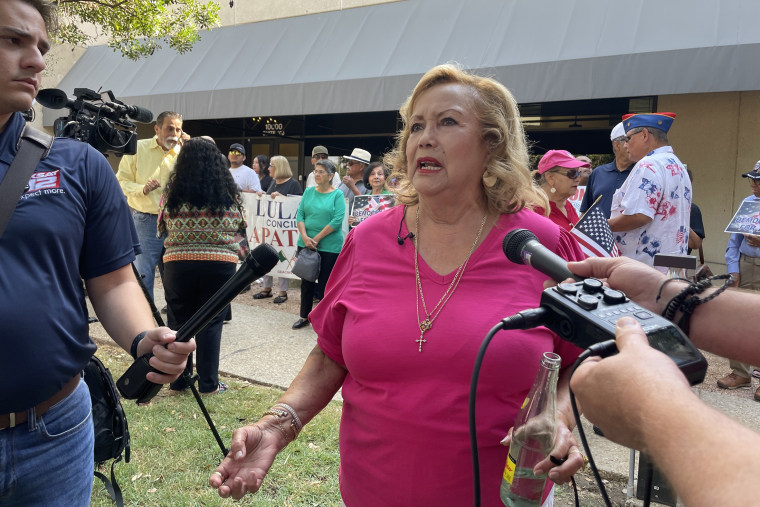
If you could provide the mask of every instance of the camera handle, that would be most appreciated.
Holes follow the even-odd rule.
[[[198,375],[192,375],[185,369],[182,375],[184,380],[190,388],[193,395],[202,412],[217,443],[223,454],[223,458],[226,457],[229,451],[225,446],[221,438],[209,413],[208,412],[196,387],[196,383],[198,379]],[[140,274],[133,262],[132,264],[133,271],[145,297],[149,305],[154,318],[158,326],[165,326],[165,324],[150,294],[149,294]]]

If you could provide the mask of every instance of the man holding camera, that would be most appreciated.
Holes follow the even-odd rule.
[[[129,264],[140,250],[126,203],[106,158],[89,145],[70,139],[56,138],[47,155],[37,162],[26,188],[1,200],[15,205],[0,238],[0,322],[4,323],[0,353],[0,383],[4,386],[0,406],[0,505],[89,505],[94,467],[93,431],[90,396],[80,374],[97,347],[89,337],[84,287],[104,328],[121,347],[138,355],[154,352],[150,365],[167,374],[149,373],[145,378],[156,383],[167,383],[181,375],[188,355],[195,347],[194,342],[174,343],[175,333],[167,328],[155,328],[151,312]],[[38,90],[41,72],[46,67],[43,58],[49,47],[48,31],[56,14],[47,0],[3,0],[0,4],[0,178],[4,182],[23,168],[10,167],[19,152],[19,142],[25,123],[20,111],[29,109]]]
[[[153,297],[153,291],[155,271],[161,260],[164,238],[157,236],[157,226],[158,206],[164,188],[176,161],[182,137],[182,117],[177,112],[165,111],[158,115],[154,128],[156,136],[138,141],[136,154],[123,156],[120,163],[117,178],[132,210],[132,216],[137,232],[142,253],[136,258],[135,265],[142,278],[149,294]]]

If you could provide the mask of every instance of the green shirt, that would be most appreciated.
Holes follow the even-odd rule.
[[[319,193],[314,186],[305,190],[301,199],[297,212],[297,222],[303,222],[308,236],[314,238],[328,224],[335,230],[320,240],[317,249],[323,252],[340,253],[343,243],[342,223],[345,215],[345,198],[342,192],[338,190],[327,193]],[[305,247],[300,234],[296,242],[299,247]]]

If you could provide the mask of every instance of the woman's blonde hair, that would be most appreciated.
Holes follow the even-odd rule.
[[[292,178],[293,175],[292,170],[288,161],[284,156],[276,155],[278,156],[274,156],[270,159],[270,163],[276,168],[272,177],[278,179],[283,179]]]
[[[384,164],[392,169],[391,179],[395,178],[399,185],[395,190],[401,203],[409,205],[418,203],[419,197],[407,174],[406,148],[410,133],[409,118],[417,101],[424,92],[439,84],[458,84],[468,87],[472,92],[473,112],[482,126],[482,137],[489,151],[481,184],[491,213],[514,213],[526,206],[548,208],[548,202],[544,194],[532,181],[529,169],[529,162],[526,138],[515,99],[503,85],[493,79],[473,75],[452,64],[445,64],[433,68],[423,76],[400,109],[403,126],[397,135],[394,149],[384,157]]]

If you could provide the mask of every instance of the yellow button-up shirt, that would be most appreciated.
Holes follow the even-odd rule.
[[[155,137],[138,141],[136,154],[123,156],[117,173],[117,178],[131,208],[144,213],[157,214],[160,199],[170,174],[174,167],[180,148],[179,144],[166,153],[158,143]],[[159,180],[160,186],[146,195],[142,193],[145,183],[151,179]]]

